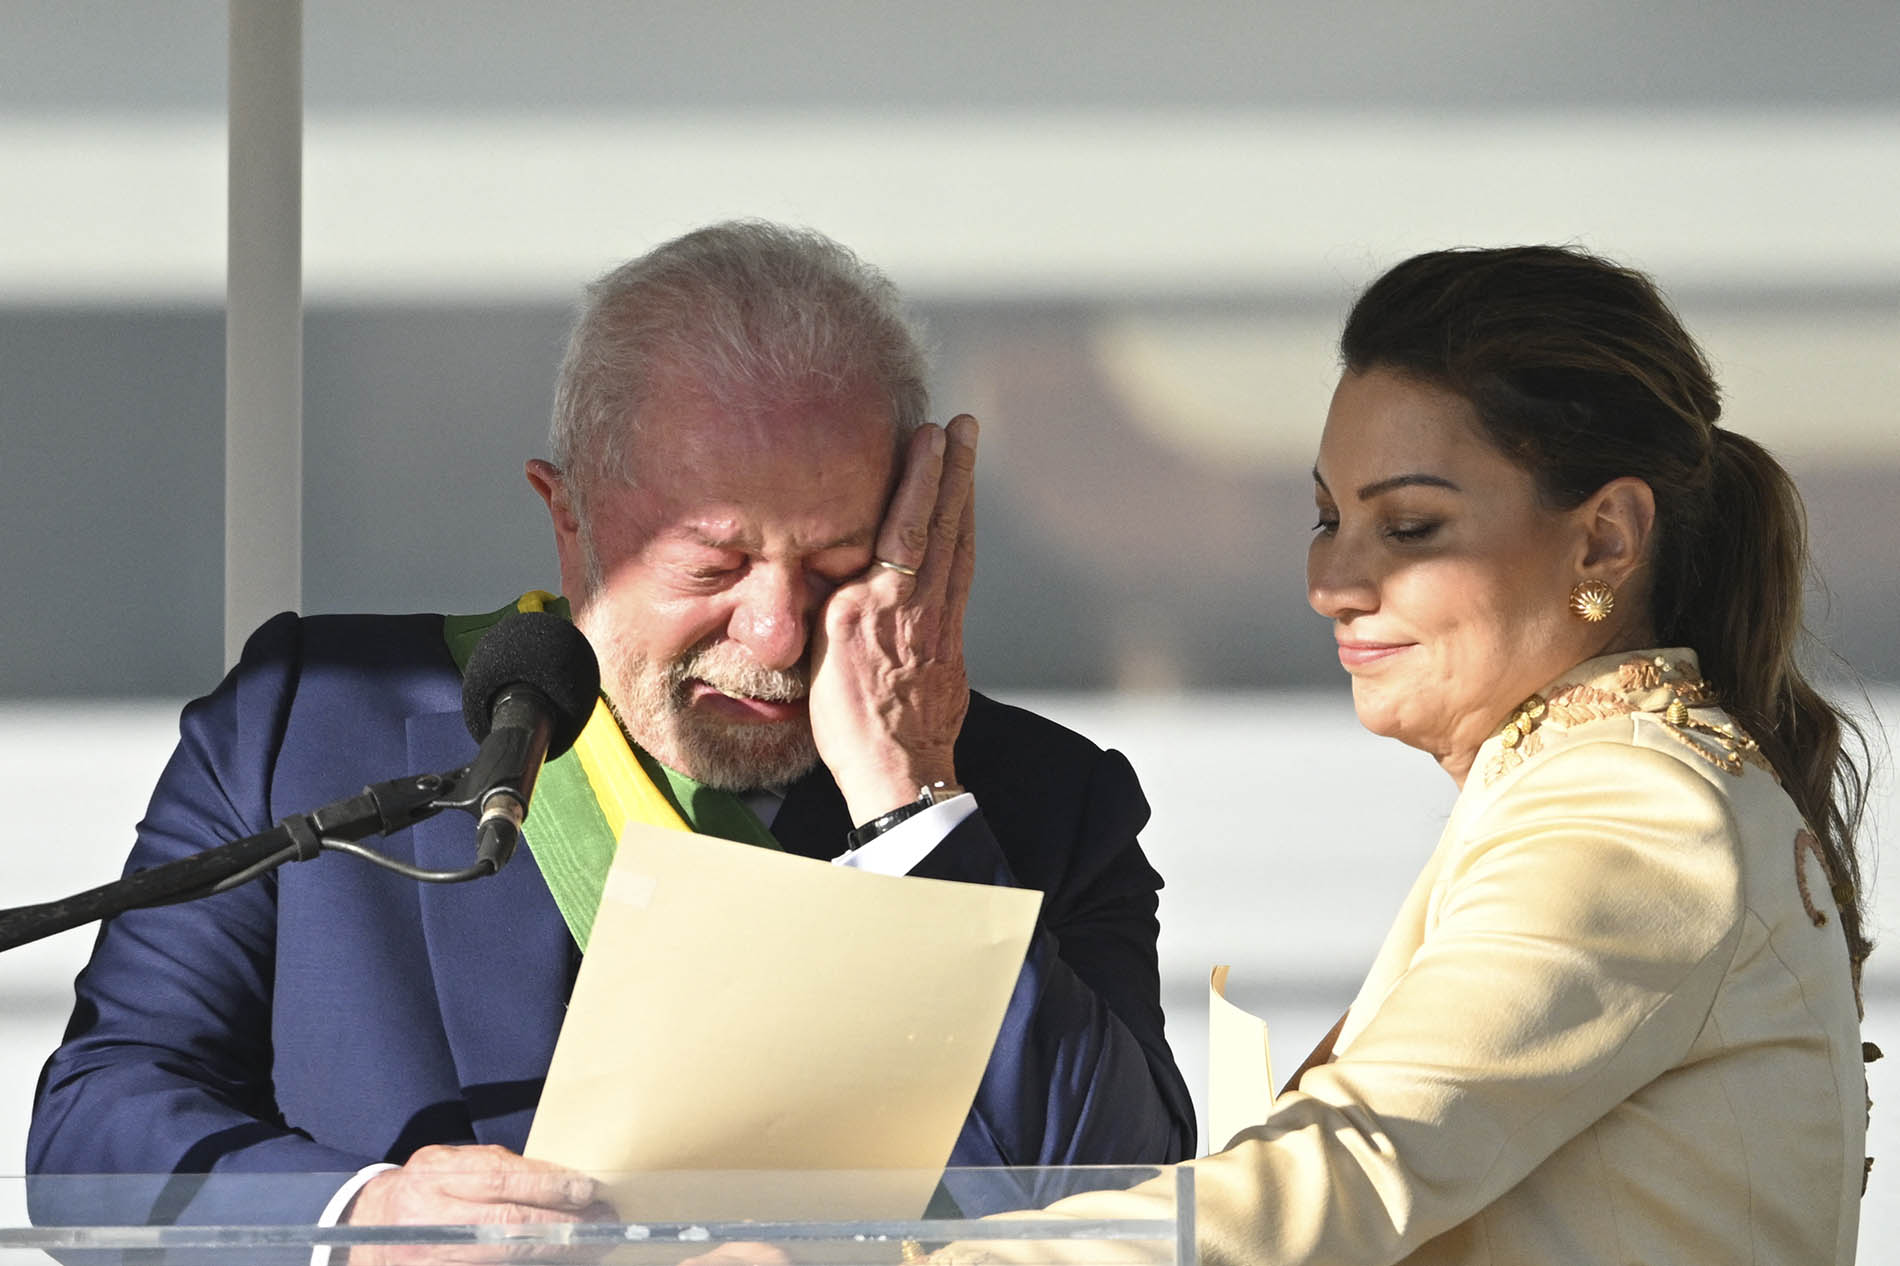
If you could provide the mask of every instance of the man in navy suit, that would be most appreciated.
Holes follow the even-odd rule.
[[[1155,953],[1157,877],[1135,840],[1148,809],[1127,761],[1046,720],[968,690],[961,629],[973,568],[974,418],[927,425],[922,356],[884,278],[822,236],[743,222],[690,233],[605,276],[591,290],[560,374],[550,460],[529,462],[527,478],[548,507],[571,616],[596,649],[618,732],[662,778],[745,806],[772,847],[873,870],[1036,888],[1046,893],[1037,932],[952,1165],[1166,1163],[1193,1151],[1192,1106],[1163,1036]],[[27,1162],[35,1173],[350,1172],[296,1215],[376,1224],[590,1217],[588,1185],[519,1157],[581,953],[529,816],[526,838],[536,857],[479,883],[439,889],[331,854],[202,901],[126,913],[102,929],[64,1043],[48,1063],[36,1100]],[[145,867],[246,835],[391,775],[450,769],[470,759],[451,620],[438,616],[283,617],[263,625],[219,690],[191,705],[128,865]],[[388,842],[424,868],[467,864],[468,822],[438,817]]]

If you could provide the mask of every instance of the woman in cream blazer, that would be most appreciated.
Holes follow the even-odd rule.
[[[1308,562],[1309,601],[1331,624],[1363,724],[1430,753],[1462,788],[1448,822],[1340,1028],[1260,1122],[1193,1166],[1200,1259],[1211,1266],[1296,1263],[1563,1266],[1847,1263],[1854,1259],[1867,1108],[1857,993],[1866,951],[1855,844],[1862,775],[1841,749],[1846,725],[1794,665],[1805,554],[1800,502],[1786,473],[1760,446],[1717,426],[1718,392],[1701,354],[1647,278],[1572,249],[1533,247],[1428,253],[1398,265],[1360,297],[1341,339],[1344,365],[1314,468],[1318,520]],[[1079,1195],[1038,1216],[1129,1217],[1167,1213],[1172,1180],[1127,1192]],[[1128,1248],[967,1243],[942,1250],[944,1261],[1113,1260]],[[1340,805],[1337,830],[1354,830],[1351,805]]]
[[[1442,836],[1386,938],[1326,1061],[1196,1174],[1204,1262],[1617,1263],[1818,1263],[1854,1260],[1866,1103],[1857,1012],[1825,857],[1748,734],[1712,705],[1693,651],[1616,653],[1581,664],[1532,697],[1481,747]]]

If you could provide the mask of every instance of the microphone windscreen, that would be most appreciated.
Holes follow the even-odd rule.
[[[551,703],[554,714],[547,758],[553,759],[571,747],[589,720],[599,691],[599,662],[585,636],[571,622],[546,612],[518,612],[504,617],[480,639],[468,661],[463,679],[463,705],[465,724],[478,743],[486,739],[492,724],[492,712],[497,697],[508,687],[527,685],[537,690]]]

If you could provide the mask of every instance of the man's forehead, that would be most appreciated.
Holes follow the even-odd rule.
[[[764,373],[700,371],[694,366],[662,362],[651,367],[643,393],[643,415],[682,411],[703,418],[713,413],[737,422],[780,414],[789,410],[808,411],[818,415],[857,415],[872,406],[888,421],[895,418],[895,406],[887,387],[870,372],[856,370],[830,371],[815,369]]]

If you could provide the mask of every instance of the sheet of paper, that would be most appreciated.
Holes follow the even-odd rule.
[[[916,1217],[920,1215],[972,1102],[1026,951],[1042,895],[1033,891],[872,874],[741,844],[635,824],[622,836],[527,1145],[527,1154],[595,1174],[614,1187],[621,1216],[640,1219]],[[883,1170],[888,1180],[840,1179],[835,1171]],[[788,1179],[784,1171],[807,1171],[809,1181]]]
[[[1213,967],[1209,987],[1209,1053],[1208,1142],[1211,1149],[1220,1149],[1240,1130],[1263,1122],[1274,1097],[1267,1024],[1229,1001],[1226,995],[1229,965]]]

